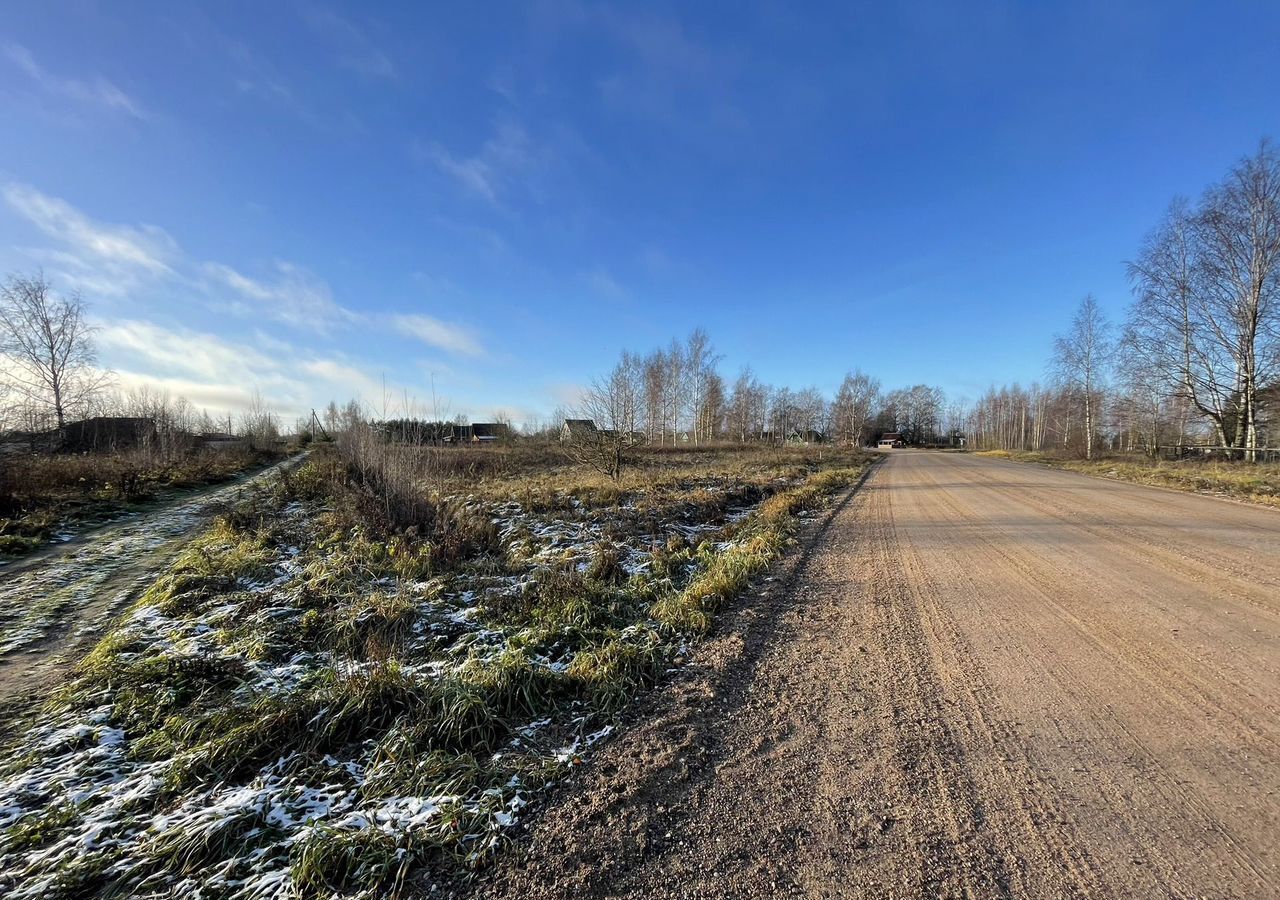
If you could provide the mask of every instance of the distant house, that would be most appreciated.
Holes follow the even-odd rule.
[[[788,442],[795,443],[813,444],[825,442],[826,436],[824,433],[813,429],[795,429],[788,436]]]
[[[0,455],[14,455],[30,453],[35,450],[39,434],[33,432],[15,430],[0,434]]]
[[[374,426],[389,442],[419,445],[438,445],[452,442],[456,427],[455,423],[409,419],[386,420]]]
[[[90,418],[67,424],[49,434],[56,435],[54,446],[63,452],[112,452],[133,449],[147,445],[154,441],[158,434],[154,420],[142,417],[102,417]]]
[[[584,442],[594,441],[599,433],[594,421],[590,419],[565,419],[561,431],[561,441],[565,443]]]
[[[504,423],[475,423],[464,427],[469,429],[469,441],[474,444],[488,444],[509,440],[513,434],[510,426]]]
[[[904,447],[905,443],[902,438],[901,434],[897,432],[887,432],[882,434],[876,446],[881,449],[891,449]]]

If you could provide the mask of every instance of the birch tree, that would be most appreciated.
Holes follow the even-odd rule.
[[[51,414],[59,430],[65,425],[68,413],[83,408],[108,382],[109,374],[97,368],[92,328],[87,320],[85,304],[77,293],[63,298],[57,295],[41,273],[33,277],[12,276],[0,289],[0,354],[4,359],[3,371],[11,392],[31,408]]]
[[[837,439],[846,445],[857,446],[862,442],[864,433],[873,413],[880,390],[879,382],[860,371],[856,370],[845,375],[833,403],[832,416]]]
[[[1223,182],[1207,191],[1197,220],[1205,315],[1210,333],[1230,351],[1236,368],[1235,387],[1238,393],[1237,440],[1242,440],[1247,461],[1257,460],[1260,391],[1274,380],[1280,355],[1280,157],[1273,145],[1264,140],[1256,154],[1236,164]]]
[[[1106,385],[1111,351],[1110,327],[1093,296],[1089,295],[1083,300],[1074,317],[1070,329],[1055,339],[1055,373],[1059,381],[1077,400],[1082,416],[1086,459],[1093,459],[1095,436],[1103,392]]]
[[[1161,223],[1147,239],[1136,261],[1128,266],[1136,297],[1128,321],[1134,351],[1163,384],[1169,400],[1192,407],[1212,423],[1219,445],[1242,449],[1246,459],[1257,459],[1263,394],[1280,378],[1280,154],[1265,140],[1255,154],[1238,162],[1221,183],[1210,188],[1194,208],[1184,200],[1175,200]]]

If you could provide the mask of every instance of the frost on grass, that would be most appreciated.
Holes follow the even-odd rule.
[[[745,527],[757,496],[741,496],[716,484],[698,486],[704,502],[660,508],[630,501],[602,510],[571,503],[537,514],[512,500],[449,498],[455,544],[448,557],[432,543],[376,538],[359,520],[330,508],[326,491],[295,486],[260,498],[192,543],[91,654],[36,727],[16,742],[0,770],[0,896],[20,898],[96,895],[256,898],[396,894],[409,879],[483,865],[546,785],[611,733],[615,711],[686,653],[685,636],[654,613],[760,537]]]
[[[0,578],[0,657],[37,646],[84,608],[93,607],[109,618],[136,588],[152,581],[160,564],[145,565],[156,550],[188,531],[214,508],[230,501],[247,488],[242,484],[234,484],[201,494],[144,517],[135,512],[120,516],[103,535],[45,564]],[[103,586],[114,582],[116,586],[103,603]],[[56,536],[59,543],[71,540],[76,536],[69,532]],[[262,474],[250,482],[250,486],[270,476]]]

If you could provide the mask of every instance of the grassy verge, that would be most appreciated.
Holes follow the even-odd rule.
[[[487,473],[425,497],[429,521],[393,528],[369,515],[363,484],[336,454],[320,454],[201,535],[89,656],[34,730],[16,741],[0,777],[0,892],[12,897],[196,893],[232,897],[395,895],[425,872],[483,866],[538,792],[611,732],[619,710],[660,678],[687,643],[709,629],[715,611],[782,553],[801,515],[856,479],[869,460],[864,454],[770,453],[659,455],[652,465],[614,486],[578,470]]]
[[[0,473],[0,556],[22,556],[48,543],[58,532],[105,521],[166,492],[220,483],[280,458],[276,455],[242,449],[190,452],[169,457],[157,457],[144,452],[5,457]]]
[[[1102,477],[1193,492],[1214,494],[1273,507],[1280,508],[1280,464],[1248,464],[1240,462],[1176,461],[1152,460],[1141,457],[1113,457],[1091,460],[1069,459],[1041,453],[1010,451],[982,451],[976,455],[1036,463]]]

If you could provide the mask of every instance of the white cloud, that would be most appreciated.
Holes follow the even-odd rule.
[[[143,282],[164,277],[204,287],[211,306],[243,316],[276,321],[298,328],[325,333],[338,323],[354,321],[359,317],[337,303],[327,282],[304,267],[285,261],[275,261],[268,279],[254,279],[223,263],[207,262],[197,267],[182,253],[175,240],[159,227],[99,223],[59,198],[51,197],[27,185],[9,184],[2,191],[8,205],[46,235],[63,245],[62,249],[43,248],[25,251],[28,255],[55,268],[62,281],[86,291],[104,295],[129,295]]]
[[[113,83],[100,75],[88,80],[61,77],[45,70],[26,47],[15,43],[6,43],[2,49],[3,55],[47,93],[68,98],[78,102],[99,107],[114,112],[120,112],[141,120],[147,117],[138,103]]]
[[[179,328],[168,328],[143,319],[100,323],[97,337],[104,363],[115,368],[117,385],[126,389],[144,384],[169,390],[174,396],[183,396],[195,404],[219,413],[238,412],[247,406],[255,390],[260,390],[276,412],[289,419],[300,417],[331,399],[343,400],[355,398],[379,408],[413,394],[407,387],[384,379],[356,361],[340,356],[323,356],[310,349],[295,348],[275,340],[246,342],[227,339],[214,334]]]
[[[417,339],[431,346],[461,355],[474,356],[483,355],[483,351],[477,340],[467,329],[421,314],[405,314],[392,316],[393,326],[403,334]]]
[[[305,268],[285,261],[275,261],[274,276],[270,281],[251,278],[224,264],[210,262],[203,265],[204,274],[219,286],[229,289],[236,296],[228,301],[217,302],[239,315],[267,318],[299,328],[325,333],[339,323],[356,321],[360,316],[336,303],[328,283]]]
[[[338,353],[315,348],[293,333],[287,341],[260,330],[265,322],[282,322],[296,331],[330,336],[343,325],[404,335],[427,345],[463,357],[484,356],[484,350],[470,329],[425,315],[353,311],[337,302],[329,285],[314,273],[292,262],[276,261],[265,275],[249,275],[224,263],[192,261],[161,228],[99,223],[64,201],[24,185],[11,184],[0,189],[4,202],[49,239],[51,246],[24,252],[50,267],[56,281],[99,295],[125,295],[116,308],[144,297],[147,304],[195,294],[210,308],[244,317],[250,336],[240,339],[164,326],[144,319],[119,317],[100,323],[98,341],[104,363],[121,373],[121,384],[136,385],[147,379],[195,402],[221,410],[236,409],[257,387],[286,414],[304,414],[312,404],[356,396],[380,405],[387,397],[400,402],[414,391],[384,382],[367,367]]]
[[[61,268],[68,281],[108,293],[124,293],[142,280],[175,274],[172,265],[180,255],[176,242],[160,228],[146,225],[136,227],[96,222],[63,200],[49,196],[27,185],[12,183],[4,186],[3,195],[8,206],[31,223],[41,232],[65,246],[60,250],[33,251],[36,256],[42,255]]]
[[[122,393],[145,388],[166,392],[173,398],[183,397],[199,409],[221,416],[238,413],[251,405],[254,394],[253,386],[219,384],[181,378],[160,376],[125,370],[115,370],[112,377],[115,385]],[[277,412],[286,412],[282,409]]]
[[[139,320],[123,320],[104,323],[99,328],[97,339],[100,346],[117,358],[128,358],[134,366],[145,361],[148,368],[163,374],[199,378],[206,382],[234,381],[246,374],[259,378],[269,375],[273,378],[279,374],[279,358],[262,353],[248,345],[231,343],[215,335],[185,330],[171,330],[151,322]]]
[[[384,378],[376,378],[355,366],[330,358],[313,358],[298,363],[297,368],[301,371],[326,384],[341,387],[348,395],[361,397],[367,402],[375,402],[384,397],[388,390],[388,386]]]
[[[96,223],[64,201],[44,194],[29,186],[11,183],[3,191],[8,204],[48,235],[102,259],[159,273],[170,272],[166,259],[176,253],[176,243],[163,230],[152,226],[133,227]]]

